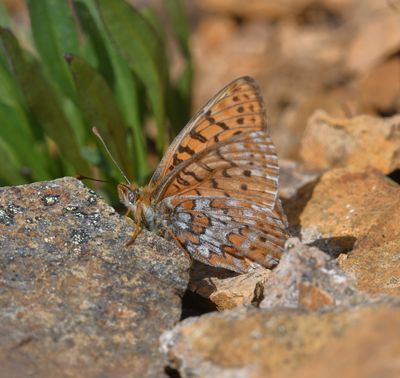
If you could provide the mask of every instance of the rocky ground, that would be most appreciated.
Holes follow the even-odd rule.
[[[69,178],[17,187],[0,188],[0,377],[243,377],[400,377],[400,115],[400,10],[400,2],[378,0],[332,0],[248,1],[244,7],[242,0],[203,0],[191,3],[195,30],[192,42],[195,66],[195,102],[197,108],[225,84],[237,76],[252,75],[260,81],[268,111],[272,133],[279,152],[281,171],[280,194],[289,222],[292,237],[286,242],[286,252],[277,268],[272,271],[261,269],[241,275],[191,262],[176,246],[148,232],[143,232],[133,246],[125,247],[134,226],[131,220],[118,214],[97,195],[75,179]]]

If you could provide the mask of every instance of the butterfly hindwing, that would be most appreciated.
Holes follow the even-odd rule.
[[[182,247],[195,259],[211,265],[227,268],[242,273],[250,270],[260,265],[269,268],[276,266],[283,251],[284,243],[287,237],[286,224],[269,209],[244,200],[230,198],[214,197],[183,196],[166,198],[160,204],[170,215],[166,222],[169,229]]]

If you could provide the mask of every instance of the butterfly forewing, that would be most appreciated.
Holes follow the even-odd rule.
[[[246,199],[273,209],[275,205],[278,191],[278,179],[279,169],[274,147],[271,140],[265,131],[256,131],[258,132],[243,133],[213,145],[209,147],[201,153],[195,155],[175,168],[171,173],[158,187],[160,197],[190,195],[224,197],[233,197],[239,199]]]
[[[254,79],[248,77],[244,77],[236,80],[229,84],[224,88],[215,96],[194,116],[176,138],[170,146],[152,178],[150,185],[157,186],[159,180],[166,176],[169,173],[180,163],[201,152],[211,145],[227,139],[233,135],[242,131],[248,132],[266,129],[265,111],[262,99],[259,92],[258,86]]]
[[[253,79],[245,77],[232,82],[216,95],[186,126],[171,145],[150,182],[149,189],[151,204],[157,217],[172,237],[194,258],[208,264],[226,268],[239,272],[246,272],[260,265],[271,269],[277,264],[287,237],[286,222],[278,197],[278,186],[279,168],[274,146],[268,133],[264,106],[258,87]]]

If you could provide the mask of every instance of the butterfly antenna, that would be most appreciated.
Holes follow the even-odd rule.
[[[106,183],[110,183],[110,181],[102,180],[103,179],[98,179],[82,175],[77,175],[74,177],[78,180],[88,180],[98,182]]]
[[[109,156],[113,162],[120,172],[121,174],[128,184],[129,185],[131,184],[127,177],[123,171],[114,158],[106,144],[96,127],[94,127],[93,126],[92,131],[96,137],[100,140]]]

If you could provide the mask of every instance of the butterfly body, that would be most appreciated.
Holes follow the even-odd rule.
[[[148,187],[143,188],[139,188],[134,185],[127,186],[127,185],[120,184],[118,187],[118,192],[120,200],[134,216],[134,219],[138,229],[143,225],[151,231],[158,232],[162,227],[162,221],[159,216],[157,218],[156,206],[151,203],[151,192]],[[130,241],[134,243],[134,240]]]
[[[278,196],[279,167],[275,150],[267,129],[264,105],[257,85],[253,78],[244,77],[233,81],[208,102],[201,111],[197,113],[171,144],[147,187],[138,188],[134,185],[119,185],[118,190],[122,203],[133,212],[136,227],[130,243],[134,241],[143,226],[162,235],[171,237],[191,257],[207,264],[225,268],[241,273],[250,271],[260,266],[271,268],[276,266],[283,251],[285,241],[288,236],[286,220]]]

